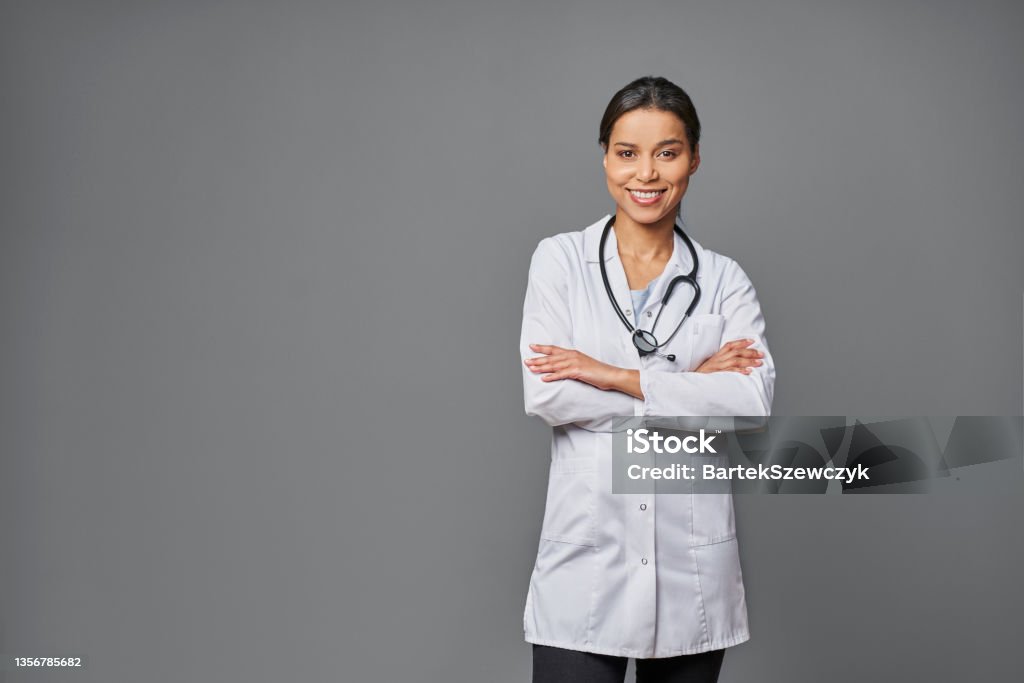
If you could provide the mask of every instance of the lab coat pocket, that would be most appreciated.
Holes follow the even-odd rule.
[[[691,545],[698,546],[717,543],[736,538],[735,516],[731,492],[726,492],[695,492],[691,494],[693,498],[692,510],[693,518]]]
[[[725,322],[725,316],[721,314],[699,314],[691,318],[689,327],[690,353],[689,360],[686,367],[687,371],[693,371],[721,348],[722,338]]]
[[[546,540],[586,546],[596,546],[596,460],[589,457],[559,458],[553,461],[550,470],[546,503],[541,537]]]
[[[726,646],[749,639],[749,628],[742,572],[736,538],[723,542],[701,546],[693,549],[697,570],[702,606],[704,611],[707,637],[710,642]]]

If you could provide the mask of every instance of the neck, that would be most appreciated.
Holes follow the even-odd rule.
[[[646,262],[670,258],[674,249],[674,236],[675,212],[670,213],[654,223],[646,224],[636,222],[621,210],[617,208],[614,228],[619,254]]]

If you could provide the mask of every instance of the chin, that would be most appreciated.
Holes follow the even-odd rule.
[[[678,211],[678,204],[673,205],[667,210],[661,207],[640,207],[634,204],[631,198],[627,196],[624,200],[625,203],[620,204],[620,208],[636,222],[643,224],[652,224],[662,219],[667,215]]]

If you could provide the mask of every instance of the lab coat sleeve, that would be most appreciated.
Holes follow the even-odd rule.
[[[766,416],[770,414],[774,392],[775,366],[764,337],[765,324],[755,290],[749,278],[735,261],[729,260],[725,274],[726,290],[723,296],[721,312],[725,317],[722,340],[722,345],[729,341],[748,338],[755,342],[747,347],[763,351],[762,365],[754,367],[750,375],[730,371],[703,373],[640,369],[640,383],[644,398],[644,416]]]
[[[532,257],[524,305],[520,342],[521,361],[542,355],[529,348],[530,343],[573,348],[572,317],[569,301],[569,284],[574,272],[568,255],[554,237],[542,239]],[[635,398],[619,391],[599,389],[582,381],[567,379],[546,382],[522,363],[526,415],[539,417],[552,426],[573,424],[590,431],[611,431],[612,417],[634,415]]]

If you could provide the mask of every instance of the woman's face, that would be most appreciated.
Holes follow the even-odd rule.
[[[695,172],[699,164],[699,144],[691,155],[684,124],[674,113],[659,110],[637,109],[622,115],[613,125],[603,162],[606,173],[608,189],[620,209],[636,222],[642,224],[654,223],[670,214],[674,215],[687,189],[689,177]],[[637,191],[659,191],[652,197],[649,192],[637,194]]]

